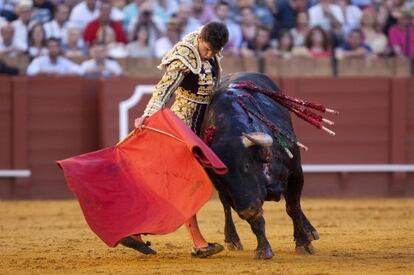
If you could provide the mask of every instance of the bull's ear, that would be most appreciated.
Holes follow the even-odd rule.
[[[270,147],[273,143],[273,139],[269,134],[261,132],[253,132],[251,133],[242,133],[241,140],[244,146],[247,148],[254,146]]]

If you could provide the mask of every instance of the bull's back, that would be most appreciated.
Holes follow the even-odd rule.
[[[279,87],[266,75],[258,73],[237,73],[224,76],[216,90],[215,94],[206,114],[205,122],[205,126],[214,125],[221,132],[225,132],[224,135],[228,135],[230,131],[234,133],[260,131],[271,134],[270,129],[264,125],[262,121],[250,113],[249,116],[239,102],[238,96],[248,94],[253,97],[255,107],[248,101],[246,97],[240,97],[248,108],[257,113],[262,113],[270,123],[275,124],[289,134],[294,135],[289,112],[278,103],[266,95],[241,89],[230,88],[232,84],[247,81],[253,81],[258,86],[263,88],[270,89],[276,92],[280,92]]]

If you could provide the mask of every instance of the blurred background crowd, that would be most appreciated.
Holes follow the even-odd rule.
[[[230,31],[230,41],[223,50],[224,55],[258,58],[281,58],[286,59],[297,56],[313,58],[334,58],[338,60],[349,58],[376,58],[393,56],[414,59],[414,0],[233,0],[225,1],[203,0],[25,0],[0,0],[0,59],[25,54],[31,59],[26,71],[27,75],[48,74],[71,74],[109,76],[122,74],[122,69],[116,60],[124,58],[161,58],[181,38],[211,20],[224,22]],[[10,74],[17,74],[18,70],[0,60],[0,72]]]

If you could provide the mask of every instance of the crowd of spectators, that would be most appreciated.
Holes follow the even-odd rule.
[[[226,1],[212,0],[0,0],[0,57],[6,55],[11,56],[23,53],[29,55],[31,62],[26,73],[30,75],[42,73],[55,74],[120,75],[123,69],[114,60],[129,57],[135,58],[150,57],[161,58],[182,37],[212,20],[223,22],[227,25],[230,35],[229,42],[223,50],[224,55],[264,58],[290,58],[294,56],[343,59],[360,57],[373,58],[384,56],[401,56],[414,59],[414,0],[230,0]],[[87,60],[79,65],[69,60]]]

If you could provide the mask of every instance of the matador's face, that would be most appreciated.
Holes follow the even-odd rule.
[[[198,45],[198,49],[200,56],[203,61],[211,59],[212,57],[218,53],[218,51],[213,49],[213,47],[208,42],[204,40],[200,37],[197,38]]]

